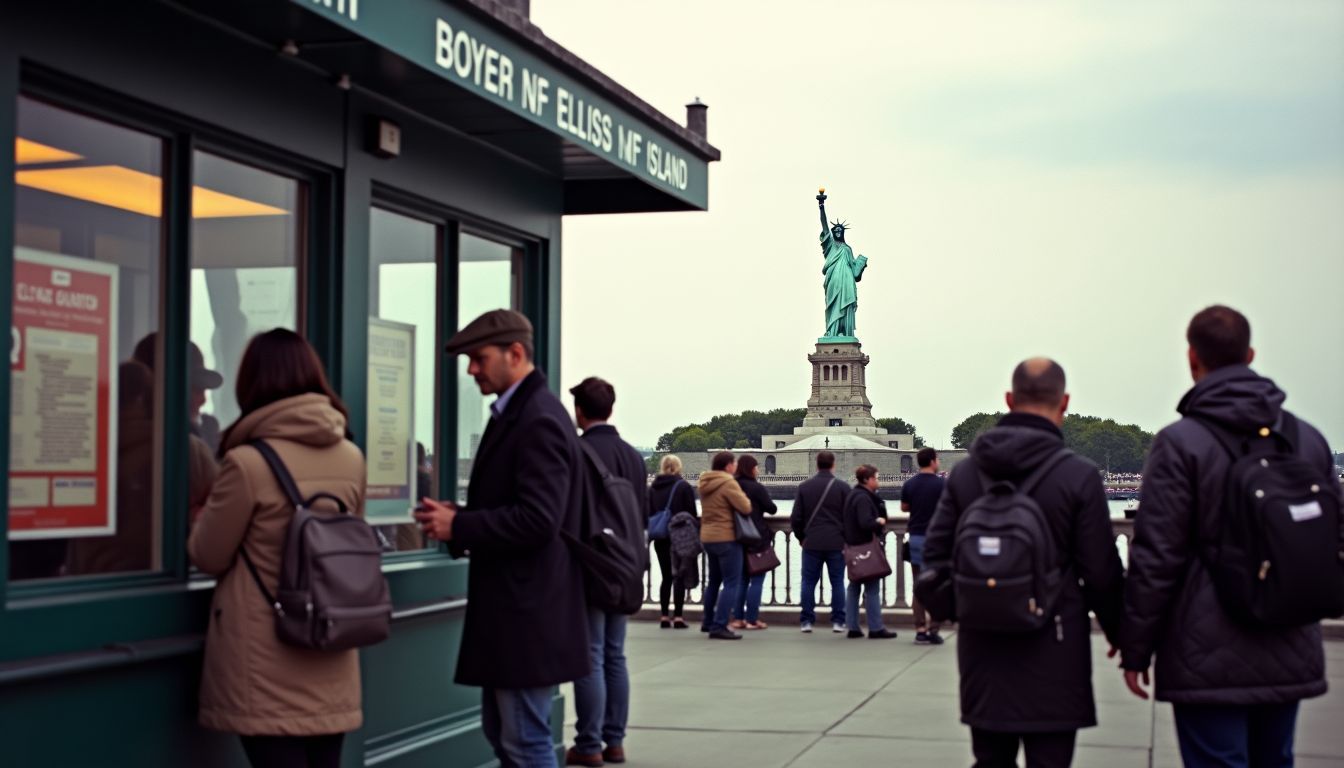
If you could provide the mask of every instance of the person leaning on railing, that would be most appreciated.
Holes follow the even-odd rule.
[[[765,514],[776,514],[778,508],[769,495],[768,491],[757,481],[758,463],[754,456],[744,455],[738,460],[736,478],[740,486],[752,503],[752,517],[758,531],[766,533]],[[738,629],[762,630],[767,628],[768,624],[758,619],[766,571],[753,576],[747,570],[747,565],[744,558],[743,586],[740,597],[733,607],[733,620],[729,628]],[[744,555],[762,552],[774,545],[772,537],[764,535],[758,544],[744,545]]]

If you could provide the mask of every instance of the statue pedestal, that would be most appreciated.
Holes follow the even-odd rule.
[[[870,435],[880,434],[885,431],[878,428],[871,412],[872,405],[866,394],[866,366],[870,358],[862,352],[860,343],[855,337],[823,337],[818,339],[814,353],[807,356],[813,367],[811,394],[807,404],[808,409],[802,426],[795,429],[795,434],[813,434],[823,431]]]

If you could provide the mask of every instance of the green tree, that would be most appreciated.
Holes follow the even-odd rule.
[[[748,449],[752,447],[747,439],[738,439],[735,443],[733,447],[735,449]]]
[[[661,457],[655,454],[650,456],[645,459],[646,471],[649,474],[657,474],[660,469]]]
[[[740,414],[725,414],[716,416],[703,423],[683,425],[659,437],[656,447],[658,451],[681,450],[675,447],[680,436],[692,429],[699,429],[708,434],[719,433],[720,440],[713,447],[737,446],[745,440],[747,448],[760,448],[760,437],[766,434],[790,434],[794,428],[800,425],[805,415],[805,409],[780,409],[765,411],[748,410]]]
[[[952,429],[951,441],[954,448],[965,449],[970,447],[976,437],[996,424],[1003,414],[998,412],[992,414],[981,412],[969,416]]]
[[[680,453],[684,452],[688,453],[701,452],[708,450],[712,447],[709,433],[699,426],[694,425],[677,433],[675,438],[669,447],[671,451]]]
[[[895,434],[909,434],[914,435],[914,447],[921,448],[925,446],[926,442],[923,437],[918,434],[914,425],[899,417],[889,417],[885,418],[876,419],[876,422],[879,427],[884,428],[890,433]]]

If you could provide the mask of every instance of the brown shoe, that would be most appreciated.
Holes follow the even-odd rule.
[[[565,765],[570,766],[587,766],[596,768],[604,765],[603,755],[596,753],[592,754],[580,753],[575,748],[571,748],[566,752]]]
[[[747,626],[746,622],[742,620],[731,620],[727,626],[731,629],[742,629]]]
[[[608,746],[602,753],[602,758],[609,763],[622,763],[626,762],[626,757],[622,746]]]

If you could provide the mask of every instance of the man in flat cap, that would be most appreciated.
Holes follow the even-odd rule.
[[[447,341],[447,352],[468,357],[468,371],[484,394],[498,394],[473,464],[465,506],[425,498],[416,518],[429,536],[448,543],[455,556],[470,552],[467,613],[455,680],[460,684],[482,687],[482,727],[501,763],[507,766],[555,765],[550,720],[553,686],[585,677],[589,672],[587,608],[581,571],[561,538],[562,530],[578,537],[582,486],[580,448],[571,418],[533,363],[533,328],[525,316],[502,308],[482,314]]]
[[[219,422],[214,416],[201,412],[207,401],[207,391],[221,388],[223,381],[221,374],[206,367],[202,350],[193,342],[188,341],[189,399],[189,427],[192,435],[203,441],[213,455],[218,451],[221,430]],[[154,371],[156,360],[157,333],[151,333],[139,341],[133,351],[132,358]]]

